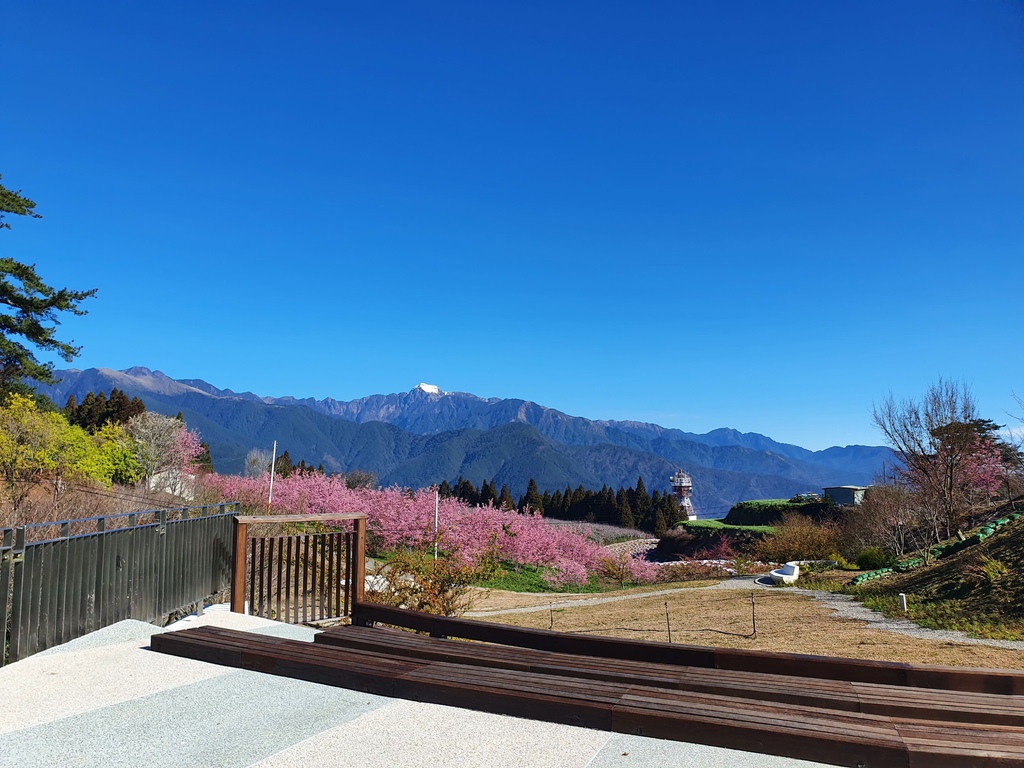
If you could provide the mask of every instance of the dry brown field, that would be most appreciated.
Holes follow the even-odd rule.
[[[921,639],[873,627],[864,621],[833,616],[828,606],[798,589],[755,589],[753,609],[750,590],[702,588],[694,584],[647,587],[608,594],[554,595],[523,594],[494,590],[477,595],[469,617],[524,627],[666,642],[670,625],[673,643],[927,664],[991,668],[1024,669],[1024,651],[936,639]],[[540,608],[534,612],[478,616],[479,612],[502,611],[525,607]],[[586,605],[595,598],[614,597],[630,593],[633,599]],[[674,587],[679,588],[668,595],[643,596],[647,593]],[[752,631],[752,612],[756,618],[756,636]]]

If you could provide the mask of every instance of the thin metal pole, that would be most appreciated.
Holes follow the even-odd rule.
[[[756,638],[757,633],[756,624],[756,620],[755,599],[754,592],[751,592],[751,598],[752,620],[752,637]]]
[[[438,540],[439,518],[439,496],[438,489],[435,488],[435,512],[434,521],[435,525],[434,548],[434,560],[436,561],[438,557]]]
[[[270,467],[270,485],[269,489],[267,513],[270,514],[271,510],[273,488],[275,471],[276,457],[276,439],[273,443],[272,459]]]
[[[665,607],[666,623],[667,627],[668,641],[671,645],[672,641],[671,630],[669,614],[669,610],[667,601],[664,603]]]

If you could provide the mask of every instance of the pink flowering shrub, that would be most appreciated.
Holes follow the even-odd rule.
[[[183,424],[177,431],[171,449],[171,461],[175,469],[185,472],[194,471],[194,463],[202,453],[203,449],[199,432],[187,429]]]
[[[438,525],[435,539],[434,518],[435,497],[432,490],[348,488],[343,479],[312,473],[275,478],[272,512],[280,514],[322,514],[328,521],[332,514],[365,513],[372,544],[381,549],[411,548],[428,549],[437,541],[438,549],[475,568],[484,558],[545,568],[546,580],[553,586],[583,585],[591,575],[599,572],[608,552],[587,538],[586,528],[551,524],[539,515],[497,509],[492,506],[472,507],[454,498],[440,499],[438,511]],[[250,509],[265,511],[270,477],[250,478],[213,474],[204,479],[208,488],[222,498],[237,500]],[[631,558],[629,581],[654,581],[653,566]]]

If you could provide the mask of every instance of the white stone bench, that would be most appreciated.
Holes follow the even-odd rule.
[[[783,583],[784,584],[793,584],[798,580],[800,572],[799,561],[791,561],[786,563],[783,567],[771,571],[769,575],[775,584]]]

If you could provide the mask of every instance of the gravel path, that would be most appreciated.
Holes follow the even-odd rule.
[[[881,613],[867,608],[849,595],[838,594],[820,590],[811,590],[799,589],[797,593],[811,596],[829,607],[834,617],[863,621],[873,628],[916,638],[995,647],[1013,650],[1024,650],[1024,641],[1014,641],[973,638],[960,631],[937,630],[922,627],[906,619],[887,618]],[[730,589],[773,588],[768,576],[740,576],[721,582],[705,589]]]
[[[993,640],[968,637],[966,633],[958,631],[938,630],[921,627],[906,619],[891,619],[858,603],[851,596],[819,590],[800,590],[795,593],[808,595],[825,604],[831,611],[833,617],[866,622],[871,628],[922,639],[988,646],[1014,650],[1024,650],[1024,641]],[[687,588],[675,588],[635,594],[570,600],[559,599],[562,595],[552,594],[552,603],[537,606],[488,611],[475,611],[464,614],[468,618],[478,618],[501,615],[546,612],[551,607],[586,606],[646,598],[697,590],[753,590],[776,589],[767,575],[753,576],[738,576],[707,587]]]

